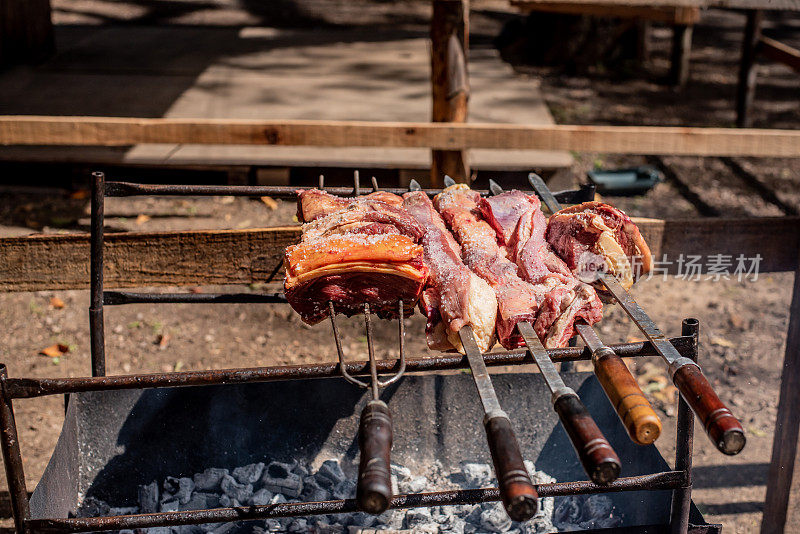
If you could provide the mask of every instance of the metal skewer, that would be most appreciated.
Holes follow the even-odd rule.
[[[483,422],[501,496],[506,511],[511,519],[517,521],[524,521],[534,516],[538,507],[538,494],[525,467],[521,451],[508,415],[502,410],[481,352],[475,340],[471,325],[465,325],[458,332],[484,412]],[[421,191],[419,183],[412,179],[409,185],[411,191]],[[445,176],[445,183],[453,182],[449,176]]]
[[[364,315],[370,367],[370,383],[355,378],[347,372],[338,328],[335,319],[335,311],[333,302],[329,302],[329,313],[340,364],[339,371],[348,382],[371,391],[371,397],[360,414],[359,435],[360,458],[356,494],[356,499],[359,509],[372,514],[379,514],[387,510],[392,497],[390,462],[390,454],[393,438],[392,420],[388,405],[379,398],[380,388],[385,387],[399,380],[405,371],[404,330],[404,305],[402,299],[398,303],[400,369],[390,378],[381,382],[378,376],[373,344],[373,335],[369,304],[364,304]]]
[[[578,333],[592,352],[592,360],[595,372],[608,398],[626,429],[632,441],[641,445],[650,445],[659,437],[661,430],[661,421],[643,394],[636,380],[620,357],[610,348],[603,344],[596,332],[589,324],[580,323],[575,326]],[[503,193],[502,187],[490,178],[488,187],[494,196]],[[549,198],[550,206],[560,206],[549,190],[541,196]]]
[[[473,378],[484,412],[483,421],[503,503],[510,518],[516,521],[524,521],[534,516],[538,506],[538,495],[525,466],[519,445],[507,414],[502,410],[479,348],[476,343],[471,325],[466,325],[459,330],[459,337],[467,357]]]
[[[674,384],[703,424],[705,430],[718,450],[728,455],[738,454],[746,445],[746,438],[741,424],[721,401],[696,363],[688,358],[682,357],[645,311],[641,308],[628,291],[623,288],[614,275],[605,272],[600,280],[636,325],[653,345],[658,353],[667,364]],[[542,179],[532,172],[529,176],[529,182],[551,212],[560,211],[560,206]]]
[[[594,483],[606,486],[618,478],[621,470],[619,458],[603,434],[574,390],[566,386],[530,323],[520,322],[517,327],[538,366],[545,381],[552,394],[552,403],[587,474]]]

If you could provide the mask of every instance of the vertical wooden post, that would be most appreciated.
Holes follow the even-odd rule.
[[[793,517],[792,522],[798,523],[786,530],[787,516],[790,499],[795,501],[795,508],[800,502],[800,473],[794,473],[798,444],[800,425],[800,266],[799,264],[795,274],[787,338],[780,389],[780,393],[771,460],[768,474],[766,499],[761,528],[761,534],[777,534],[785,532],[797,532],[800,525],[800,517]]]
[[[0,0],[0,64],[25,63],[37,63],[42,61],[52,54],[54,50],[54,38],[51,14],[50,0]]]
[[[681,88],[685,86],[689,77],[689,66],[693,29],[693,25],[681,24],[675,24],[673,32],[673,37],[671,59],[671,68],[669,77],[671,85]]]
[[[469,92],[468,71],[467,65],[469,4],[469,0],[434,0],[431,28],[431,44],[432,118],[433,122],[466,122],[467,116]],[[431,187],[441,187],[444,174],[449,175],[458,182],[468,182],[470,176],[466,150],[432,150]]]
[[[737,114],[736,125],[741,128],[746,128],[752,126],[752,120],[750,113],[753,102],[756,84],[757,71],[755,63],[761,35],[762,10],[749,10],[747,14],[747,19],[742,47],[737,90],[737,101],[736,106]]]

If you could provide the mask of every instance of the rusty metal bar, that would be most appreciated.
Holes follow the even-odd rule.
[[[312,515],[350,513],[357,511],[355,499],[299,503],[286,503],[264,506],[251,506],[190,511],[89,518],[36,519],[25,521],[31,533],[48,533],[48,534],[145,528],[160,526],[172,526]],[[668,490],[678,488],[683,482],[683,472],[666,471],[642,476],[620,478],[608,486],[601,486],[585,481],[555,483],[538,485],[537,489],[540,497],[618,492],[638,490]],[[498,488],[455,490],[395,496],[390,502],[390,509],[397,509],[479,503],[499,501],[500,496]]]
[[[349,197],[357,194],[355,187],[324,187],[262,186],[193,185],[186,185],[172,184],[162,185],[125,182],[105,182],[105,195],[111,197],[119,197],[141,195],[168,196],[269,196],[280,199],[296,200],[298,191],[309,189],[321,189],[333,195]],[[582,185],[579,190],[568,190],[554,193],[555,197],[562,203],[573,204],[590,200],[594,197],[595,185]],[[382,188],[380,190],[400,195],[408,192],[408,188]],[[441,192],[441,189],[425,189],[424,191],[431,197]],[[476,190],[483,196],[488,196],[490,191],[484,190]],[[359,188],[358,194],[364,188]]]
[[[90,300],[89,315],[90,337],[92,376],[105,376],[105,353],[103,307],[104,219],[105,175],[101,172],[93,172],[92,177],[91,222],[90,260]]]
[[[691,505],[692,475],[692,460],[694,425],[694,414],[682,395],[679,395],[678,405],[675,462],[675,471],[681,472],[684,477],[683,483],[679,488],[673,489],[670,526],[672,534],[683,534],[689,531],[689,516]],[[698,357],[699,321],[689,317],[682,322],[682,335],[691,337],[693,341],[690,353],[687,357],[696,362]]]
[[[0,364],[0,448],[2,452],[15,526],[16,534],[24,534],[28,531],[25,522],[29,517],[29,502],[15,419],[12,402],[12,398],[8,393],[6,385],[7,377],[7,369],[4,364]]]
[[[103,377],[23,378],[7,378],[8,395],[12,398],[27,398],[58,394],[76,393],[86,391],[134,389],[259,382],[304,379],[341,377],[339,362],[330,362],[317,364],[177,372],[167,373],[124,375]],[[406,359],[406,372],[423,372],[468,369],[468,363],[464,355],[458,354],[448,354],[443,356]],[[487,366],[521,365],[535,363],[525,348],[517,350],[483,354]],[[657,356],[656,351],[649,342],[638,342],[610,346],[621,357]],[[564,361],[590,360],[591,356],[587,348],[548,349],[548,353],[555,362]],[[400,359],[388,359],[376,361],[378,373],[389,374],[398,372],[402,364]],[[349,374],[360,376],[369,376],[369,363],[364,361],[346,363],[346,369]],[[693,337],[677,337],[670,340],[682,354],[691,352]]]
[[[144,303],[177,303],[181,304],[192,303],[201,303],[205,304],[216,303],[287,303],[286,297],[281,293],[269,294],[247,293],[145,293],[121,291],[105,291],[103,295],[103,305],[120,305]]]

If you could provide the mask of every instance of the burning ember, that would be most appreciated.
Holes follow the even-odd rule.
[[[611,499],[602,495],[564,497],[540,499],[538,512],[531,520],[520,523],[510,520],[501,503],[490,503],[391,510],[377,516],[364,513],[310,516],[175,527],[159,527],[148,529],[149,534],[231,534],[277,532],[301,533],[364,534],[385,530],[449,534],[469,534],[482,532],[532,534],[618,526],[622,521],[615,514]],[[138,507],[112,507],[108,503],[92,497],[86,498],[76,513],[77,517],[91,517],[143,513],[194,510],[207,508],[278,504],[288,502],[315,501],[352,498],[356,487],[355,476],[347,476],[338,460],[325,460],[315,471],[305,462],[286,463],[278,462],[250,464],[233,469],[209,468],[191,477],[168,477],[160,484],[156,481],[138,487]],[[471,489],[496,485],[491,466],[485,463],[461,462],[459,471],[447,472],[437,463],[424,474],[414,473],[407,467],[392,464],[392,486],[395,494],[424,492],[433,487],[452,489]],[[534,484],[554,482],[555,478],[535,469],[532,462],[524,461]],[[133,531],[119,531],[123,534],[133,534]]]

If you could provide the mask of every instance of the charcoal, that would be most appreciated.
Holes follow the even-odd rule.
[[[111,507],[107,515],[112,516],[126,515],[139,514],[139,507]]]
[[[330,499],[330,492],[318,484],[315,477],[311,476],[303,478],[303,487],[302,496],[305,501],[324,501]]]
[[[563,524],[577,524],[582,514],[581,508],[577,499],[573,497],[564,497],[555,509],[553,516],[553,522],[558,528],[564,530],[561,526]]]
[[[185,477],[181,477],[178,481],[178,489],[174,493],[174,497],[182,504],[188,503],[191,498],[195,485],[194,481],[190,478]]]
[[[348,480],[344,480],[333,490],[333,497],[336,499],[343,499],[354,498],[355,494],[356,486],[355,482]]]
[[[162,486],[163,492],[168,493],[173,495],[178,491],[179,485],[179,479],[175,477],[168,476],[164,481]]]
[[[139,506],[141,513],[154,513],[158,511],[159,503],[159,487],[157,482],[154,481],[147,485],[140,485],[138,488],[138,496]]]
[[[253,494],[253,484],[240,484],[231,475],[225,475],[220,482],[220,487],[224,493],[232,499],[234,499],[240,502],[247,502]]]
[[[110,513],[111,507],[104,501],[91,497],[86,497],[76,512],[76,516],[84,518],[114,515]]]
[[[342,482],[346,478],[338,460],[326,460],[320,467],[315,475],[319,484],[327,489],[331,491]]]
[[[318,534],[344,534],[345,530],[344,526],[338,523],[329,524],[324,522],[318,522],[315,527],[315,532]]]
[[[218,507],[220,504],[220,498],[217,494],[200,492],[194,492],[187,503],[181,503],[179,507],[180,511],[190,510],[194,510],[214,508]]]
[[[296,466],[291,471],[299,476],[303,479],[307,477],[311,474],[307,464],[303,462],[298,462]]]
[[[234,479],[241,484],[255,484],[260,478],[264,470],[265,464],[261,462],[235,468],[232,473]]]
[[[410,480],[400,481],[398,485],[399,489],[402,493],[418,493],[422,492],[426,489],[428,485],[428,481],[426,477],[422,476],[418,476],[411,479]]]
[[[179,511],[179,501],[176,499],[172,499],[161,503],[160,508],[160,512],[174,512]]]
[[[134,531],[130,529],[125,529],[118,531],[118,534],[134,534]]]
[[[293,518],[272,518],[265,520],[265,527],[267,532],[285,532],[289,523],[292,522]]]
[[[482,512],[480,516],[480,526],[483,531],[492,532],[504,532],[510,529],[511,525],[511,521],[504,509],[499,503],[495,503],[495,505],[490,507]]]
[[[394,475],[390,475],[390,480],[392,492],[395,495],[401,494],[400,493],[398,477]]]
[[[412,479],[412,474],[409,468],[394,464],[391,464],[390,469],[391,467],[391,474],[397,477],[398,481],[403,481]]]
[[[292,472],[286,470],[280,471],[271,469],[273,462],[260,479],[263,487],[274,493],[281,493],[291,498],[296,498],[300,496],[303,490],[303,481],[300,476]],[[284,477],[274,477],[270,473],[279,473],[284,473]]]
[[[464,518],[467,524],[476,525],[480,525],[481,517],[482,513],[487,509],[488,509],[488,505],[484,504],[480,504],[475,506]]]
[[[478,488],[488,486],[492,479],[492,468],[487,464],[483,463],[465,462],[461,462],[460,465],[461,471],[466,481],[466,488]]]
[[[402,529],[405,522],[405,517],[409,511],[405,510],[388,510],[376,517],[381,525],[387,526],[391,530],[397,530]]]
[[[150,534],[171,534],[171,531],[169,527],[152,527],[148,529],[147,528],[147,533]]]
[[[202,473],[195,474],[193,478],[196,491],[219,491],[222,478],[230,473],[227,469],[215,468],[208,468]]]
[[[173,534],[203,534],[204,532],[203,528],[199,525],[182,525],[177,527],[172,527],[171,530],[173,530]]]
[[[285,496],[279,493],[279,494],[274,495],[270,502],[270,504],[282,504],[288,502]]]
[[[296,518],[288,524],[285,531],[292,533],[305,533],[309,531],[308,520],[304,518]]]
[[[268,505],[273,497],[273,493],[266,489],[262,488],[253,494],[249,501],[251,505],[262,506]]]
[[[226,522],[228,523],[216,524],[212,530],[208,531],[211,534],[227,534],[233,530],[236,526],[236,522]]]
[[[591,495],[584,501],[584,512],[583,517],[588,520],[604,518],[610,516],[613,510],[613,504],[610,498],[604,495]]]
[[[439,532],[442,534],[463,534],[465,529],[466,523],[463,519],[456,517],[451,517],[446,522],[439,524]]]
[[[406,528],[415,528],[425,524],[429,524],[433,521],[430,509],[422,507],[424,508],[415,508],[407,511],[405,519],[405,524]]]
[[[365,528],[370,527],[374,525],[378,522],[378,518],[376,516],[362,512],[358,512],[354,514],[351,514],[349,523],[358,527]]]
[[[296,464],[291,464],[277,461],[273,461],[267,466],[265,471],[263,474],[264,477],[279,478],[286,478],[292,471],[296,466]]]
[[[620,526],[622,522],[621,518],[614,516],[602,518],[596,520],[597,529],[598,528],[606,529],[611,528],[615,528]]]
[[[224,493],[220,498],[219,503],[220,507],[237,507],[242,505],[238,500],[234,499]]]

